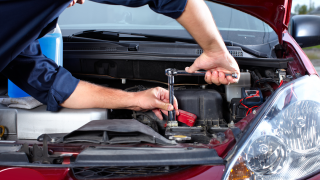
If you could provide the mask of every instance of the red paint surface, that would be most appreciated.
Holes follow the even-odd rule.
[[[26,168],[9,168],[0,171],[0,175],[1,179],[6,180],[15,180],[28,179],[41,180],[45,180],[45,177],[40,173],[32,169]]]
[[[221,143],[217,140],[213,138],[210,142],[210,145],[212,145],[212,148],[216,150],[218,155],[223,158],[226,157],[227,153],[231,150],[236,143],[236,141],[231,129],[228,129],[228,130],[224,132],[225,136],[225,140]]]
[[[283,35],[283,39],[287,44],[287,55],[283,58],[288,58],[292,57],[295,61],[288,63],[288,66],[287,73],[294,76],[296,73],[300,73],[301,75],[305,75],[306,72],[311,75],[318,75],[314,67],[309,59],[302,49],[298,44],[287,31],[284,31]],[[237,123],[235,125],[243,131],[247,124],[252,120],[255,115],[251,113]],[[272,87],[275,89],[278,88],[273,85]],[[258,112],[259,108],[255,110]]]
[[[237,123],[236,122],[235,126],[238,127],[242,132],[244,129],[250,122],[255,116],[253,113],[251,113],[249,114]],[[260,107],[259,107],[255,110],[258,111],[260,110]]]
[[[56,169],[50,168],[1,168],[0,175],[0,179],[3,180],[22,180],[26,179],[26,180],[30,179],[35,180],[61,180],[65,178],[68,171],[68,169],[66,168],[62,168]]]
[[[0,168],[0,180],[20,180],[24,179],[29,180],[27,179],[38,180],[76,180],[69,168]],[[221,179],[225,168],[222,164],[218,166],[198,166],[174,173],[158,176],[139,177],[135,178],[124,178],[127,180],[150,180],[148,179],[161,180],[163,179],[168,180],[183,180],[187,179],[192,180],[218,179]]]
[[[320,180],[320,174],[318,174],[314,176],[313,177],[308,179],[309,180]]]
[[[310,75],[317,75],[317,73],[314,67],[309,59],[302,49],[298,44],[286,30],[283,35],[283,40],[288,43],[288,55],[286,56],[287,58],[290,57],[294,58],[294,61],[289,63],[288,71],[293,75],[297,72],[302,73],[300,74],[304,75],[306,70]]]
[[[211,0],[211,1],[226,5],[227,6],[234,8],[252,15],[262,20],[268,24],[269,24],[272,29],[274,29],[277,34],[278,34],[279,42],[282,43],[282,34],[288,27],[289,22],[290,18],[290,12],[292,4],[292,0],[254,0],[256,1],[250,0]]]

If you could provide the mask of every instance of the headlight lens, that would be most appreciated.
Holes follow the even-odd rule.
[[[247,150],[247,153],[245,154],[246,164],[249,169],[254,172],[258,175],[270,174],[274,174],[281,170],[285,163],[286,165],[287,157],[287,149],[285,145],[281,140],[281,139],[274,136],[266,135],[268,136],[262,136],[257,139],[254,141],[252,143]]]
[[[306,176],[320,169],[320,80],[318,76],[306,76],[293,82],[274,95],[267,105],[267,108],[264,113],[260,118],[259,122],[255,128],[248,137],[244,143],[234,155],[225,176],[231,179],[273,179],[282,179],[287,180],[301,178]]]

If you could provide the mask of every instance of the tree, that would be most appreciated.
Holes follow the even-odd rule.
[[[299,9],[299,13],[297,14],[307,14],[308,10],[307,5],[302,5]]]
[[[303,5],[297,4],[294,8],[294,12],[297,14],[305,14],[309,13],[315,9],[315,4],[316,3],[312,2],[310,3],[310,7],[306,6],[308,5]]]

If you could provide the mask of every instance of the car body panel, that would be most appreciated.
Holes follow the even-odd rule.
[[[256,17],[267,23],[277,34],[279,39],[280,44],[282,44],[282,33],[286,30],[288,29],[288,25],[290,20],[290,16],[291,12],[290,12],[292,4],[292,0],[241,0],[243,1],[235,0],[209,0],[211,1],[222,4],[247,13]]]
[[[320,174],[315,174],[314,176],[308,179],[309,180],[319,180],[320,178]],[[320,172],[315,172],[318,173]]]
[[[293,50],[291,56],[296,56],[295,63],[289,65],[293,72],[300,71],[302,75],[307,74],[313,75],[317,73],[311,62],[298,44],[287,31],[290,18],[290,13],[292,2],[292,0],[245,0],[241,1],[235,0],[210,0],[234,8],[252,15],[262,20],[272,27],[278,35],[279,41],[282,45],[284,42]],[[71,168],[61,167],[62,168],[34,167],[23,168],[17,167],[0,167],[0,177],[4,179],[14,179],[12,178],[21,179],[31,176],[35,179],[56,179],[73,180],[77,179],[73,175]],[[225,170],[225,165],[215,165],[213,166],[195,166],[189,169],[174,173],[159,175],[161,176],[128,178],[133,180],[138,179],[170,179],[174,180],[185,179],[195,180],[210,179],[221,179]],[[235,144],[235,139],[230,131],[230,139],[225,143],[215,146],[215,144],[211,144],[210,148],[215,148],[221,157],[225,157],[228,152]],[[252,113],[235,125],[243,131],[247,125],[253,118],[255,115]],[[75,148],[68,152],[63,152],[66,154],[81,152],[82,148]],[[320,178],[320,175],[316,175],[311,179],[316,179]],[[69,160],[66,164],[70,164]]]
[[[48,168],[30,167],[26,168],[14,167],[13,168],[9,167],[0,167],[0,175],[1,179],[11,179],[16,180],[20,179],[47,180],[75,180],[77,179],[73,176],[72,169],[68,168]],[[216,165],[214,166],[197,166],[181,171],[173,173],[157,176],[152,176],[125,178],[128,180],[139,180],[158,179],[158,180],[162,179],[171,180],[183,180],[187,179],[192,180],[217,179],[221,179],[224,171],[225,167],[224,165]],[[109,178],[112,179],[120,179],[118,178]]]
[[[298,57],[300,62],[298,64],[302,66],[304,66],[305,70],[311,75],[318,75],[318,74],[313,65],[307,56],[299,45],[289,33],[289,32],[285,30],[285,32],[283,34],[283,41],[287,42],[288,44],[292,46],[292,47],[295,51],[296,56]],[[304,75],[305,71],[303,74]]]

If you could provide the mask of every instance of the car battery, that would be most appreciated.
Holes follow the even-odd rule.
[[[256,107],[262,104],[263,102],[263,96],[261,90],[258,88],[242,88],[241,91],[241,98],[233,98],[230,103],[230,122],[232,121],[236,123],[242,119],[253,110],[254,108],[251,107]]]
[[[247,106],[249,107],[253,106],[260,105],[263,103],[263,96],[261,90],[258,88],[243,88],[245,87],[241,88],[241,93],[242,103]]]

